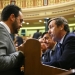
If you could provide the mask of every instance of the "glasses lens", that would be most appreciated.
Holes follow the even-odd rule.
[[[21,24],[23,21],[23,19],[20,19]]]

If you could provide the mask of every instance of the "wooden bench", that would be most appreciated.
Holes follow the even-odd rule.
[[[62,75],[63,75],[64,72],[68,72],[68,70],[61,69],[56,67],[44,65],[41,63],[41,46],[39,41],[34,39],[28,39],[24,45],[23,49],[25,56],[25,60],[24,65],[25,63],[24,68],[24,74],[27,75],[59,75],[57,74],[61,75],[62,72]],[[66,75],[65,73],[64,75]]]

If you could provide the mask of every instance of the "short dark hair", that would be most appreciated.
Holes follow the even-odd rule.
[[[58,27],[62,25],[63,23],[64,27],[64,30],[68,32],[70,32],[69,25],[68,26],[68,21],[63,17],[55,17],[57,18],[53,18],[48,21],[48,26],[50,22],[54,20],[55,20],[55,22],[57,26]]]
[[[5,7],[4,8],[2,11],[1,16],[1,20],[4,21],[8,20],[8,19],[12,13],[13,15],[14,13],[15,17],[18,17],[19,13],[20,10],[21,12],[21,8],[17,7],[19,6],[13,5],[8,5]]]
[[[49,32],[44,32],[41,37],[43,38],[44,35],[48,33]]]
[[[39,29],[37,29],[37,32],[39,32]]]

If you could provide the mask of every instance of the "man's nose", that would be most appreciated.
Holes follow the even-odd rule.
[[[20,25],[20,29],[22,26],[22,22]]]

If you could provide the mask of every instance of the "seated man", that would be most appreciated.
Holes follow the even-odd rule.
[[[49,34],[48,32],[44,32],[42,35],[42,38],[38,40],[41,42],[41,46],[42,56],[41,54],[42,60],[40,61],[45,62],[50,62],[53,58],[55,48],[56,44],[56,42],[52,40],[52,38]]]
[[[49,31],[51,36],[54,37],[54,40],[58,41],[58,45],[61,44],[61,48],[60,45],[58,50],[58,47],[56,48],[55,53],[54,59],[50,62],[48,63],[42,63],[44,64],[53,66],[65,69],[75,68],[75,34],[73,33],[69,33],[69,27],[68,23],[66,19],[62,17],[56,17],[58,18],[53,18],[50,20],[49,20],[48,24],[49,24],[48,28],[49,26]]]

